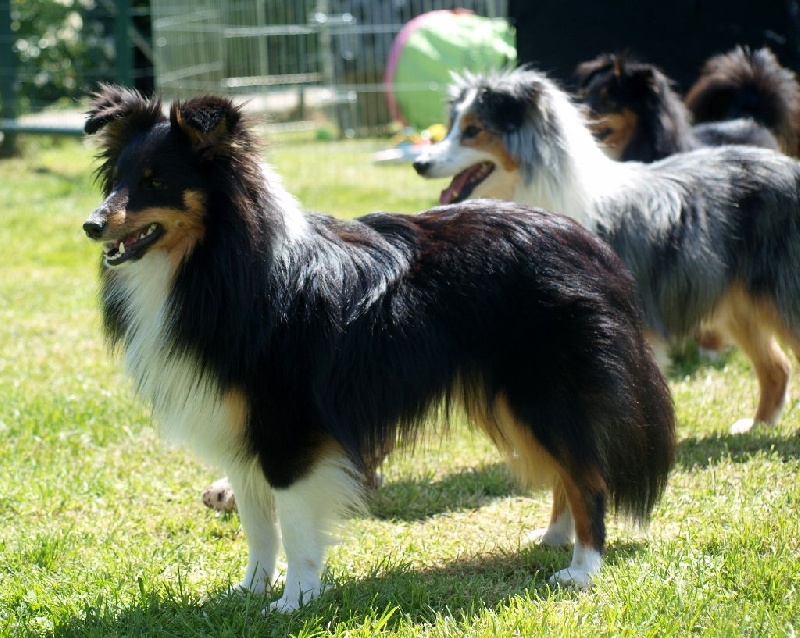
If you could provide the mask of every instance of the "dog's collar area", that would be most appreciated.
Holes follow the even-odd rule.
[[[162,226],[156,223],[153,223],[148,226],[139,230],[120,240],[105,243],[103,249],[106,265],[111,266],[116,266],[128,261],[138,259],[144,254],[145,250],[159,239],[164,234],[164,230]]]
[[[440,194],[440,204],[446,204],[457,203],[466,200],[470,195],[476,186],[486,179],[495,170],[495,164],[490,161],[485,161],[473,165],[462,171],[455,176],[448,187]]]

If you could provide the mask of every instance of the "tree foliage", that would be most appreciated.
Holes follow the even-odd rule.
[[[99,80],[112,78],[113,74],[114,48],[113,37],[113,4],[99,4],[91,0],[11,0],[12,53],[16,63],[18,112],[36,110],[65,98],[71,100],[83,95]]]

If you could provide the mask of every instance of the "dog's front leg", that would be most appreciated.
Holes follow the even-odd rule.
[[[317,528],[318,513],[315,511],[313,495],[308,494],[306,480],[287,489],[276,491],[276,500],[287,564],[284,592],[280,599],[271,604],[269,608],[282,612],[292,612],[315,597],[320,593],[321,583],[320,576],[325,549],[324,535]]]
[[[280,535],[276,517],[274,492],[268,483],[258,462],[253,461],[246,466],[229,472],[229,480],[235,492],[240,519],[248,544],[248,564],[244,578],[239,587],[259,594],[271,588],[276,581],[276,559],[280,544]]]
[[[284,612],[294,611],[320,594],[321,590],[321,571],[326,548],[333,541],[332,532],[337,522],[351,510],[358,507],[363,489],[361,476],[343,456],[335,455],[317,462],[307,475],[286,488],[275,490],[275,499],[287,564],[284,592],[280,599],[271,604],[269,609]]]

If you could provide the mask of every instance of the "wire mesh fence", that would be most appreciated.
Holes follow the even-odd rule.
[[[146,94],[156,90],[168,101],[210,92],[230,96],[258,113],[276,147],[308,143],[321,183],[338,181],[346,167],[369,161],[375,152],[395,143],[387,134],[396,133],[405,119],[400,112],[400,102],[434,101],[434,113],[424,125],[445,119],[443,98],[450,71],[460,71],[464,63],[481,64],[480,48],[460,41],[463,31],[451,36],[464,59],[438,59],[437,42],[422,41],[422,53],[434,66],[397,65],[398,34],[422,17],[436,13],[469,15],[506,27],[507,0],[191,0],[60,0],[56,3],[0,0],[0,45],[15,55],[0,57],[0,133],[4,143],[18,132],[81,134],[85,97],[102,81],[132,85]],[[387,84],[387,68],[394,63],[398,68],[392,87]]]
[[[416,17],[437,10],[459,9],[502,21],[507,11],[506,0],[319,0],[291,3],[273,0],[151,0],[155,74],[158,90],[168,98],[181,98],[201,92],[219,92],[248,99],[249,106],[269,112],[273,121],[300,126],[316,126],[321,117],[332,121],[338,134],[349,137],[384,132],[394,119],[386,98],[384,77],[394,41],[402,28]],[[425,84],[426,88],[443,91],[444,87]]]
[[[59,135],[80,135],[82,131],[81,102],[100,82],[119,82],[149,93],[154,87],[150,38],[150,9],[148,0],[60,0],[56,2],[32,2],[24,0],[0,0],[0,134],[0,156],[13,155],[16,147],[15,140],[19,133]]]

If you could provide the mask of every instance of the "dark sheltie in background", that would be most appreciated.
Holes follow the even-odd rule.
[[[787,401],[791,364],[778,343],[782,341],[800,355],[800,164],[780,152],[744,146],[708,147],[670,156],[653,164],[615,161],[607,156],[593,137],[578,106],[549,77],[531,69],[462,78],[451,87],[450,130],[442,141],[425,149],[413,166],[424,177],[452,177],[450,184],[442,193],[442,203],[456,202],[468,197],[492,197],[540,206],[572,216],[613,246],[633,275],[654,345],[691,337],[705,325],[739,347],[750,359],[758,376],[760,395],[754,418],[740,419],[730,427],[733,432],[747,431],[755,422],[776,423]]]
[[[692,125],[693,115],[673,88],[673,83],[660,69],[619,54],[603,54],[578,66],[576,74],[580,83],[579,94],[590,110],[589,126],[610,157],[623,161],[652,162],[680,152],[690,151],[705,146],[739,144],[785,150],[795,148],[794,130],[790,123],[800,105],[800,90],[792,73],[782,68],[767,49],[754,51],[740,47],[729,54],[713,58],[706,63],[703,75],[695,86],[689,100],[703,111],[705,123]],[[705,350],[719,351],[726,343],[725,335],[707,328],[701,328],[693,336]]]
[[[759,119],[767,109],[754,109],[750,112],[729,110],[729,117],[717,117],[715,121],[693,126],[691,114],[673,87],[673,83],[661,70],[650,64],[637,61],[623,54],[603,54],[579,65],[575,71],[579,84],[579,95],[590,110],[590,126],[611,157],[618,160],[652,162],[676,153],[688,151],[705,146],[718,146],[728,144],[740,144],[780,149],[775,130],[770,128],[774,118]],[[752,90],[749,100],[769,103],[782,97],[780,93],[765,90],[756,95]],[[739,86],[742,93],[747,91],[746,86]],[[731,94],[735,91],[732,82],[729,89]]]
[[[259,593],[275,584],[276,553],[282,540],[288,564],[283,595],[272,607],[290,611],[319,593],[323,557],[333,522],[359,503],[364,462],[396,440],[413,439],[437,410],[445,422],[457,407],[489,435],[525,485],[551,484],[554,498],[550,524],[541,540],[552,545],[575,541],[572,563],[552,580],[585,587],[600,567],[607,507],[644,522],[664,488],[674,454],[674,413],[668,390],[645,341],[632,282],[613,251],[570,219],[511,203],[479,202],[443,207],[413,216],[378,213],[349,221],[301,212],[271,170],[259,163],[259,150],[239,108],[223,98],[202,97],[174,104],[165,116],[160,101],[107,85],[95,94],[85,127],[88,134],[102,132],[99,178],[106,199],[83,225],[88,237],[102,244],[101,295],[106,337],[122,353],[139,395],[150,404],[165,435],[183,441],[228,472],[248,542],[249,561],[242,585]]]
[[[782,151],[789,155],[800,156],[800,86],[794,72],[782,66],[774,54],[767,48],[752,50],[747,47],[736,47],[733,51],[715,56],[706,61],[697,80],[687,93],[685,102],[696,123],[717,122],[739,118],[750,118],[769,128],[778,140]]]

